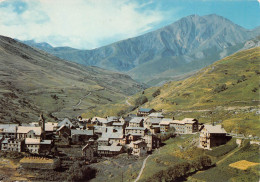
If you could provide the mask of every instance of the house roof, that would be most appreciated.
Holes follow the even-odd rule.
[[[216,126],[210,125],[204,125],[204,128],[210,133],[217,133],[222,134],[220,133],[225,134],[226,133],[225,129],[221,127],[223,126],[219,125],[214,125]]]
[[[26,126],[18,126],[17,133],[25,134],[32,130],[33,130],[36,135],[41,135],[42,131],[42,128],[40,127]]]
[[[150,117],[163,118],[164,117],[162,113],[163,112],[156,112],[149,114],[148,117]]]
[[[83,146],[82,151],[92,146],[88,145],[90,144],[85,144],[87,145]]]
[[[177,120],[172,120],[172,122],[170,123],[175,124],[180,124],[184,125],[186,123],[182,120],[183,121]]]
[[[168,124],[172,123],[173,120],[170,118],[163,118],[160,123],[160,125],[170,125]]]
[[[40,139],[28,138],[27,138],[25,140],[25,144],[40,144],[41,140],[40,142]]]
[[[197,120],[194,118],[185,118],[181,121],[185,122],[185,124],[192,124],[196,122]]]
[[[0,132],[6,132],[15,133],[18,126],[18,124],[0,124]]]
[[[121,151],[122,147],[123,146],[117,146],[111,145],[113,146],[98,146],[98,150],[104,150],[108,151],[117,152]]]
[[[69,127],[73,126],[72,122],[67,118],[64,119],[64,120],[58,123],[58,127],[62,126],[63,125],[69,126]]]
[[[137,145],[141,143],[146,143],[143,141],[140,140],[133,142],[133,144],[137,144]]]
[[[40,144],[50,145],[52,142],[52,140],[44,140],[40,141]]]
[[[72,129],[71,132],[71,136],[74,135],[92,135],[90,136],[94,135],[94,134],[93,130],[82,130]]]
[[[147,128],[141,127],[126,127],[126,130],[145,130]]]
[[[93,117],[91,121],[94,122],[96,121],[102,123],[106,123],[107,121],[107,119],[105,118],[97,117]]]
[[[130,122],[131,123],[141,123],[144,119],[144,117],[135,117],[131,119]]]
[[[154,109],[148,108],[141,108],[140,107],[139,112],[149,112],[153,110]]]
[[[160,123],[162,119],[160,118],[147,118],[146,121],[151,122],[153,124],[159,124]]]
[[[55,129],[58,125],[58,123],[48,122],[46,123],[45,124],[45,131],[54,131]]]
[[[123,126],[125,124],[123,123],[116,123],[116,122],[111,125],[116,126]]]

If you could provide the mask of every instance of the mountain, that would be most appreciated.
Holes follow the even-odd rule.
[[[95,67],[87,67],[74,63],[65,61],[44,52],[35,49],[7,37],[0,36],[0,114],[0,122],[30,122],[37,119],[38,115],[43,112],[46,117],[50,119],[69,117],[74,117],[86,110],[95,108],[116,102],[139,91],[143,90],[143,86],[136,82],[127,75],[110,71]]]
[[[212,14],[204,16],[192,15],[181,19],[174,23],[152,32],[133,38],[121,41],[99,48],[92,50],[79,50],[67,47],[59,47],[55,48],[45,44],[38,44],[30,41],[25,43],[46,51],[61,58],[85,65],[94,65],[99,67],[128,73],[134,79],[151,85],[162,84],[166,80],[174,79],[176,76],[181,77],[191,73],[241,49],[246,41],[260,34],[260,27],[250,31],[220,16]]]

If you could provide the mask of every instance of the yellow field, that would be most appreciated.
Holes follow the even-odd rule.
[[[38,157],[25,157],[19,161],[21,162],[19,163],[53,163],[53,159],[42,158]]]
[[[228,165],[231,167],[236,168],[242,170],[246,170],[250,167],[255,166],[260,164],[260,163],[256,163],[247,161],[246,160],[242,160],[234,163]]]

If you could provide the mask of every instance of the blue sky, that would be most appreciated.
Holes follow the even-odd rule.
[[[0,35],[3,35],[22,40],[29,40],[33,39],[37,42],[47,42],[54,46],[68,46],[83,49],[91,49],[103,46],[114,42],[143,34],[157,29],[172,23],[183,17],[193,14],[201,15],[214,14],[220,15],[247,29],[252,29],[260,25],[260,3],[256,0],[161,0],[69,0],[0,0]]]

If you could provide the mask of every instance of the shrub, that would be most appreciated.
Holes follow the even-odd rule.
[[[222,84],[222,85],[217,87],[214,89],[214,93],[218,93],[223,91],[227,89],[227,88],[226,84]]]
[[[77,161],[72,165],[66,173],[67,177],[67,181],[73,182],[80,181],[86,181],[91,179],[95,177],[96,173],[96,170],[92,168],[85,166],[84,166]]]
[[[241,78],[238,79],[237,82],[238,83],[242,82],[246,80],[246,76],[244,75],[242,75]]]
[[[160,96],[160,90],[158,89],[151,95],[154,97],[158,96],[159,94]]]
[[[142,95],[143,96],[138,97],[135,101],[135,105],[138,106],[142,105],[147,102],[148,102],[148,98],[147,97]]]

